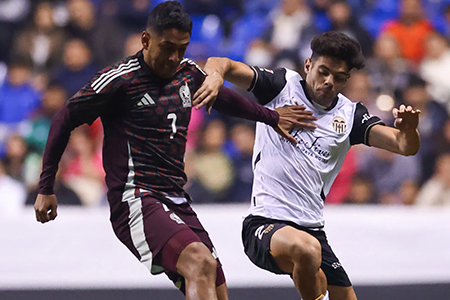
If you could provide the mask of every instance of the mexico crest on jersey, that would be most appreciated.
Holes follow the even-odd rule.
[[[346,130],[346,124],[345,120],[341,117],[335,117],[333,120],[333,129],[339,134],[341,134],[345,132]]]
[[[191,107],[191,95],[189,87],[186,81],[185,85],[181,86],[179,90],[179,95],[182,101],[183,108],[184,107]]]

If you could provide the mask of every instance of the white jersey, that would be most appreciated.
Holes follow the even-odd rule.
[[[299,74],[293,71],[285,69],[268,70],[254,67],[255,77],[250,89],[255,95],[260,103],[271,109],[275,109],[287,105],[302,104],[317,117],[316,130],[293,129],[290,134],[299,142],[294,146],[286,139],[277,134],[272,127],[257,122],[253,159],[254,178],[251,204],[248,214],[265,217],[270,219],[290,221],[302,226],[311,227],[323,227],[324,223],[323,216],[324,200],[343,163],[347,152],[353,144],[366,143],[371,126],[382,123],[380,119],[369,114],[366,108],[360,103],[354,103],[341,94],[337,96],[332,105],[327,109],[311,101],[305,92],[305,83]]]

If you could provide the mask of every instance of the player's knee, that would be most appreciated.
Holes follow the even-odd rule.
[[[321,246],[319,242],[314,238],[304,241],[304,240],[300,242],[296,242],[291,245],[290,253],[292,254],[292,258],[295,263],[299,263],[302,265],[310,265],[315,268],[320,266],[321,262]]]
[[[185,277],[195,277],[199,276],[212,277],[215,275],[217,267],[217,263],[209,250],[204,244],[200,243],[193,243],[186,247],[180,256],[179,261],[177,264],[178,271]]]

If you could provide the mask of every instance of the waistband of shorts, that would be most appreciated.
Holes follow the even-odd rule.
[[[283,223],[302,230],[321,231],[323,231],[324,227],[324,226],[311,227],[305,226],[300,225],[294,222],[285,220],[273,219],[255,215],[249,215],[245,217],[244,222],[248,221],[249,222],[255,221],[258,222],[265,221],[263,222],[279,223]]]

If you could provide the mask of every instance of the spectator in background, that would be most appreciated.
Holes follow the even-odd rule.
[[[5,146],[5,154],[1,157],[0,161],[2,162],[3,167],[6,174],[14,179],[23,183],[25,182],[24,171],[25,161],[28,155],[28,148],[26,143],[22,137],[15,134],[8,137]]]
[[[384,150],[376,149],[371,149],[372,151],[365,153],[365,156],[361,163],[361,167],[359,171],[365,178],[368,178],[372,181],[374,189],[378,195],[378,203],[383,204],[394,204],[398,205],[410,203],[410,189],[417,190],[420,179],[421,169],[420,162],[417,156],[413,156],[407,157],[395,154]]]
[[[356,174],[358,168],[357,164],[356,149],[352,147],[348,152],[342,165],[341,169],[336,178],[326,198],[326,204],[342,204],[348,196],[351,191],[352,187],[352,182]]]
[[[98,68],[93,62],[92,51],[84,41],[80,39],[71,39],[65,44],[63,55],[63,64],[54,73],[52,80],[60,85],[67,90],[69,96],[72,96],[97,72]]]
[[[426,53],[425,58],[420,67],[420,75],[428,84],[428,90],[433,99],[439,102],[446,107],[448,113],[450,114],[450,47],[448,41],[443,36],[438,33],[435,33],[428,36],[425,41]]]
[[[332,3],[327,11],[327,15],[331,22],[331,30],[338,31],[342,32],[354,38],[360,42],[362,49],[363,54],[367,57],[371,55],[373,50],[373,40],[371,36],[367,30],[362,27],[357,17],[353,14],[352,7],[345,0],[339,0]]]
[[[118,6],[117,16],[120,22],[121,27],[125,29],[125,34],[128,34],[136,32],[140,32],[145,29],[147,20],[148,14],[151,8],[151,3],[156,1],[142,0],[131,0],[127,1],[119,0],[114,0],[111,2],[117,2]]]
[[[441,155],[437,159],[436,170],[433,175],[422,187],[416,199],[416,204],[422,206],[443,206],[450,207],[450,151]]]
[[[353,179],[350,185],[350,190],[347,196],[342,203],[349,204],[359,204],[357,205],[366,204],[375,204],[377,200],[377,197],[374,190],[373,185],[371,180],[365,176],[357,175]]]
[[[190,169],[191,173],[187,175],[191,182],[187,188],[188,193],[196,203],[219,203],[229,201],[230,191],[232,187],[233,177],[233,167],[229,158],[222,150],[224,146],[227,132],[224,122],[219,119],[215,119],[207,124],[203,133],[199,135],[201,141],[195,154],[191,156],[192,164]]]
[[[385,105],[379,101],[378,96],[372,85],[371,79],[369,75],[364,71],[359,70],[355,71],[349,79],[342,93],[347,97],[351,99],[355,102],[362,102],[368,109],[372,114],[376,115],[382,119],[386,124],[391,124],[393,120],[392,116],[391,111],[395,103],[392,102],[391,105]]]
[[[73,190],[69,188],[67,184],[62,177],[65,169],[65,164],[64,159],[60,165],[60,172],[57,173],[55,180],[54,190],[55,194],[58,198],[58,206],[62,206],[69,205],[79,206],[84,205],[79,197]],[[38,194],[38,187],[36,186],[31,188],[26,197],[25,205],[33,205]]]
[[[231,140],[237,152],[231,157],[235,176],[233,184],[232,193],[229,199],[230,202],[246,203],[250,202],[253,182],[253,175],[252,158],[255,135],[254,124],[238,123],[231,128]]]
[[[108,1],[104,1],[103,13],[96,14],[95,7],[91,0],[67,0],[67,8],[69,15],[69,22],[65,28],[70,37],[81,40],[88,45],[91,50],[93,59],[103,66],[109,64],[119,61],[122,57],[123,47],[123,40],[125,36],[123,32],[123,27],[118,24],[117,19],[114,15],[114,9],[108,10]],[[129,1],[122,1],[119,3],[125,3],[130,6]],[[144,24],[139,30],[140,32],[145,26],[145,21]],[[148,0],[146,1],[148,6]]]
[[[374,46],[374,53],[373,57],[369,58],[366,65],[366,69],[370,77],[372,85],[378,95],[383,94],[391,96],[395,99],[399,99],[401,96],[401,91],[407,84],[410,71],[408,62],[402,57],[398,41],[396,38],[389,34],[381,34],[376,40]]]
[[[280,6],[271,12],[271,24],[263,35],[261,40],[256,40],[251,44],[246,56],[246,62],[251,65],[272,65],[272,57],[283,51],[285,55],[290,55],[299,56],[303,59],[309,56],[309,52],[299,54],[298,49],[304,49],[309,47],[309,43],[312,39],[316,32],[312,24],[312,14],[305,0],[282,0]]]
[[[26,192],[25,187],[21,183],[14,179],[6,173],[2,161],[0,161],[0,194],[2,195],[0,198],[0,216],[3,217],[16,214],[22,210],[25,204]]]
[[[242,0],[191,0],[187,1],[186,0],[184,5],[188,14],[193,16],[198,15],[204,15],[204,16],[212,14],[219,17],[224,28],[225,36],[228,36],[230,32],[231,26],[243,13]]]
[[[63,179],[67,186],[75,192],[85,206],[98,206],[106,196],[106,187],[104,183],[105,174],[103,169],[101,151],[97,146],[95,142],[89,138],[87,126],[83,126],[76,129],[72,132],[67,151],[70,157],[67,162],[63,175]]]
[[[448,115],[444,107],[436,101],[432,99],[427,90],[427,84],[423,79],[416,75],[412,75],[409,80],[408,85],[403,92],[403,100],[405,104],[413,106],[421,110],[421,121],[418,127],[421,137],[421,146],[417,156],[420,160],[422,174],[419,183],[422,184],[432,176],[438,149],[437,142],[441,137],[439,134],[445,123],[448,118]]]
[[[44,151],[52,119],[55,114],[64,106],[65,102],[68,97],[67,92],[64,88],[56,84],[51,83],[44,92],[42,97],[41,106],[35,113],[34,118],[30,120],[30,129],[25,138],[31,151],[41,155]]]
[[[0,62],[4,61],[8,62],[10,59],[11,45],[15,37],[17,29],[20,29],[22,24],[25,20],[29,12],[30,6],[30,0],[4,0],[0,2]]]
[[[14,41],[12,55],[15,56],[23,57],[33,62],[34,69],[47,71],[52,68],[55,64],[61,60],[63,48],[65,40],[64,31],[55,25],[53,14],[54,14],[52,2],[40,2],[37,6],[34,12],[33,23],[21,31],[18,32]]]
[[[10,133],[19,130],[20,125],[30,117],[33,110],[39,106],[39,97],[38,93],[33,87],[30,82],[31,74],[31,65],[27,60],[20,59],[9,63],[7,77],[3,84],[0,87],[0,148]]]
[[[428,34],[433,33],[433,28],[431,22],[424,17],[424,11],[420,0],[399,0],[400,10],[400,17],[397,19],[391,20],[386,23],[382,32],[393,36],[398,42],[400,47],[401,55],[415,66],[420,63],[425,53],[424,41]]]

